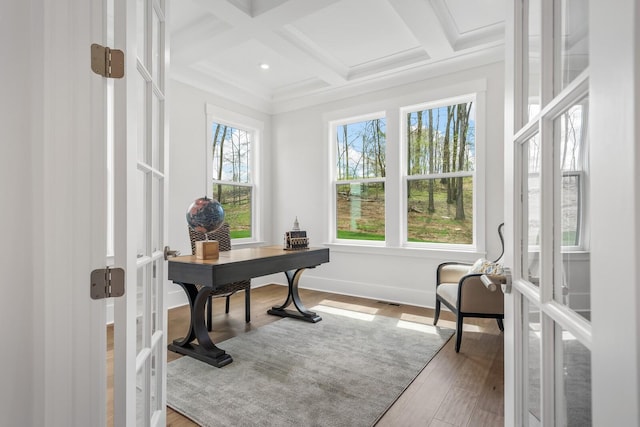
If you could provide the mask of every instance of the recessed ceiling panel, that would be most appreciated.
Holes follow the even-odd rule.
[[[419,46],[416,39],[386,0],[344,0],[296,21],[291,24],[318,48],[323,54],[332,56],[347,67],[353,67],[410,50]]]
[[[505,0],[443,0],[460,35],[504,22],[505,18]]]
[[[264,44],[257,40],[252,39],[222,52],[211,52],[200,64],[208,69],[216,71],[234,82],[247,82],[248,86],[260,87],[266,90],[273,91],[289,85],[308,80],[316,76],[306,71],[271,47]],[[269,68],[265,70],[261,68],[261,64],[268,64]]]
[[[202,20],[203,17],[207,17],[208,19],[212,19],[218,23],[220,22],[218,19],[212,16],[204,10],[202,8],[196,1],[190,0],[181,0],[179,3],[179,7],[171,7],[169,18],[169,26],[172,32],[183,30],[188,28],[195,23]]]
[[[171,78],[262,108],[283,108],[349,96],[380,84],[396,85],[430,70],[459,69],[461,60],[466,64],[484,64],[487,60],[496,61],[504,33],[504,13],[506,0],[164,0],[170,2]],[[260,63],[269,63],[269,70],[259,68]]]

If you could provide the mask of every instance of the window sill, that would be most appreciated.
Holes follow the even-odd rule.
[[[237,249],[244,248],[262,246],[267,242],[255,240],[249,240],[233,241],[232,239],[231,244],[233,249]]]
[[[324,243],[323,245],[329,248],[334,252],[356,254],[369,254],[419,258],[424,259],[447,259],[459,261],[475,262],[478,258],[486,256],[484,252],[479,252],[475,250],[440,248],[397,247],[391,247],[349,243],[337,243]]]

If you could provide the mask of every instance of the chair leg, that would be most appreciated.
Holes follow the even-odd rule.
[[[246,323],[250,323],[251,319],[250,304],[250,287],[248,287],[245,291],[245,317]]]
[[[212,296],[209,296],[207,302],[207,314],[206,312],[207,318],[207,329],[210,333],[212,330]]]
[[[230,295],[228,295],[227,297],[226,295],[225,309],[225,313],[227,314],[229,313],[230,301]]]
[[[500,330],[500,331],[504,331],[504,329],[503,320],[499,318],[495,319],[497,320],[498,326]]]
[[[434,317],[433,325],[436,325],[439,319],[440,312],[441,308],[441,301],[436,298],[435,314]]]
[[[460,348],[461,344],[463,325],[463,316],[459,314],[458,314],[457,318],[456,333],[456,342],[455,349],[456,353],[459,353]]]

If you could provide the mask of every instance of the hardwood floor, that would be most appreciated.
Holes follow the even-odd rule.
[[[504,426],[503,393],[503,337],[493,319],[466,319],[460,354],[454,353],[455,335],[440,351],[380,420],[376,426],[410,427],[415,426],[447,427],[456,426]],[[244,323],[244,295],[240,293],[232,296],[229,315],[224,314],[224,298],[214,299],[214,330],[211,334],[212,340],[217,343],[280,319],[266,313],[267,309],[284,301],[287,292],[286,288],[278,285],[269,285],[252,290],[251,301],[251,324]],[[374,312],[380,315],[428,324],[433,323],[433,310],[406,305],[397,305],[366,299],[301,289],[300,293],[304,303],[308,308],[320,303],[357,311]],[[168,320],[168,341],[184,336],[189,324],[189,311],[187,307],[180,307],[169,311]],[[167,425],[178,427],[198,425],[167,407]],[[112,395],[112,351],[113,345],[112,328],[108,326],[108,396]],[[443,310],[438,325],[455,328],[454,315]],[[182,356],[168,351],[168,362]],[[112,401],[109,397],[107,413],[111,413]]]

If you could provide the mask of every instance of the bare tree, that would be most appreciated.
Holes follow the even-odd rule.
[[[223,124],[223,131],[221,139],[220,137],[219,154],[219,162],[217,174],[217,180],[220,181],[222,178],[224,150],[224,143],[226,139],[227,130],[227,126]],[[219,183],[217,185],[217,198],[220,202],[222,195],[222,185]]]
[[[459,144],[458,161],[459,169],[463,171],[463,162],[465,157],[467,133],[469,125],[469,116],[473,102],[469,102],[467,105],[463,104],[459,104],[458,108],[459,110],[458,118],[459,124]],[[455,220],[465,220],[464,206],[463,183],[464,177],[457,177],[456,200],[456,213]]]
[[[383,139],[385,136],[381,129],[380,123],[380,119],[376,119],[375,122],[376,129],[375,133],[376,143],[376,165],[377,163],[376,172],[376,176],[386,177],[386,173],[385,160],[385,147],[383,146],[383,142],[387,138]]]
[[[430,174],[434,173],[434,147],[436,144],[434,140],[433,123],[433,113],[432,109],[428,109],[428,140],[429,162],[429,168],[428,173]],[[431,213],[435,212],[434,195],[434,179],[428,179],[428,212]]]
[[[443,173],[447,173],[451,171],[450,166],[450,150],[451,124],[453,116],[455,109],[453,106],[447,106],[447,121],[443,145],[442,170]],[[453,199],[451,197],[451,188],[449,183],[450,179],[448,178],[442,178],[441,183],[447,186],[447,203],[449,204],[453,203]]]
[[[344,158],[345,168],[344,179],[348,179],[349,177],[349,155],[348,138],[348,134],[347,125],[343,125],[343,140],[344,148],[343,153],[344,151],[345,160]]]

